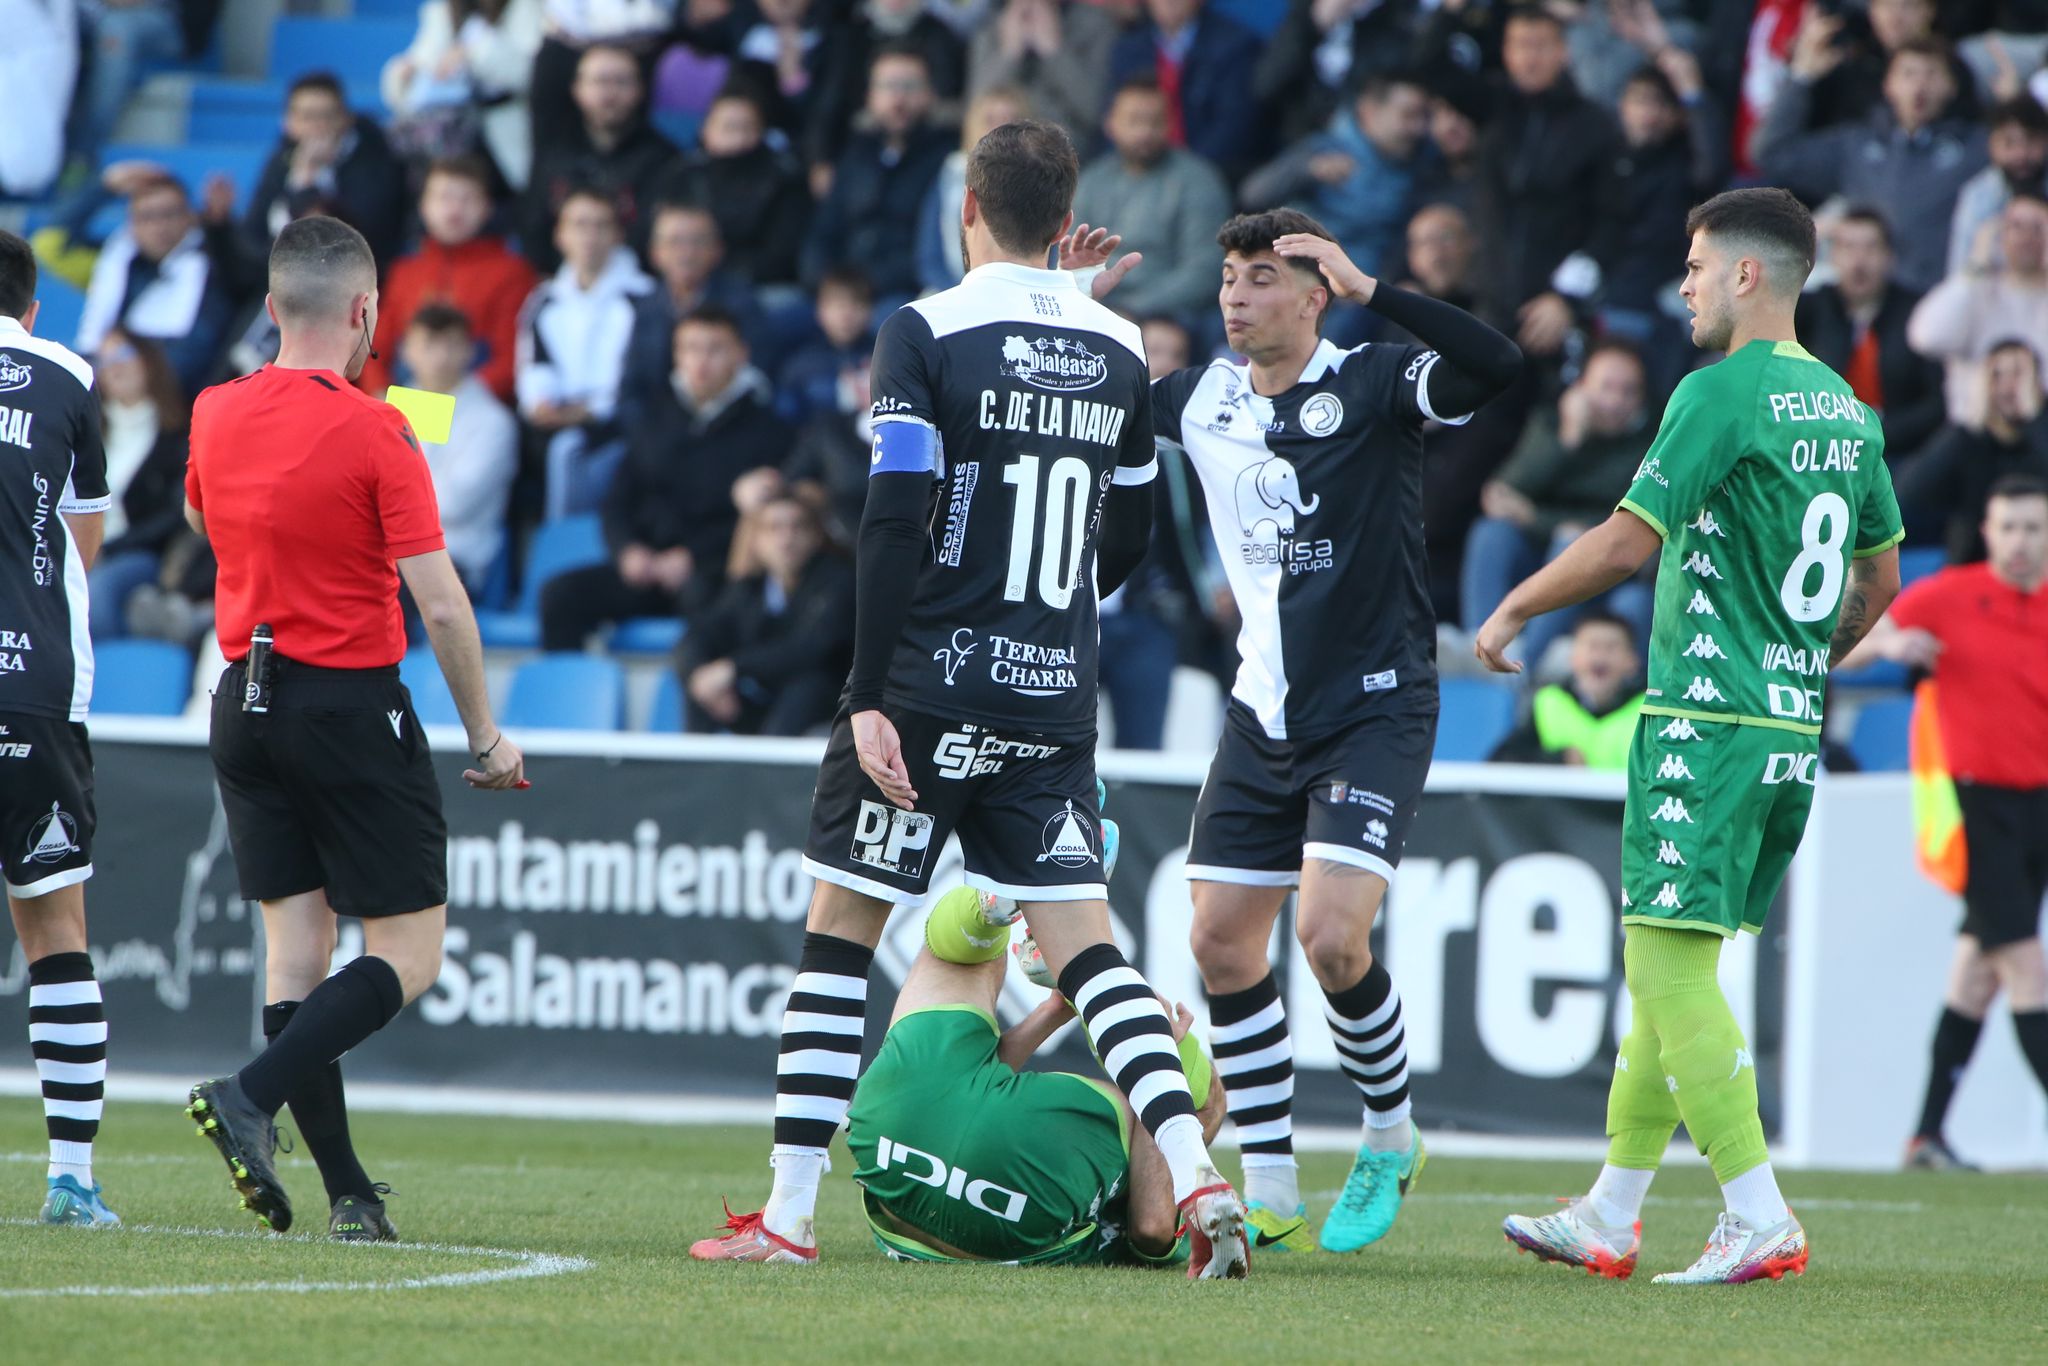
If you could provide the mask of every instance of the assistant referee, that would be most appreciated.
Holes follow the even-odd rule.
[[[345,1242],[394,1238],[379,1186],[370,1183],[350,1144],[338,1058],[385,1025],[438,977],[446,915],[446,830],[430,755],[397,665],[406,647],[397,594],[401,577],[416,603],[466,729],[476,767],[463,775],[472,786],[503,790],[522,784],[523,756],[493,723],[483,679],[480,642],[466,594],[446,550],[428,467],[413,433],[399,411],[354,389],[377,324],[376,264],[362,235],[333,217],[310,217],[285,226],[270,253],[268,307],[282,334],[276,363],[200,395],[193,408],[186,518],[211,541],[217,559],[216,628],[228,665],[214,694],[209,741],[244,899],[261,902],[266,936],[265,1050],[233,1076],[195,1085],[187,1110],[223,1155],[246,1208],[279,1232],[292,1224],[292,1208],[273,1166],[274,1115],[287,1101],[328,1188],[331,1237]],[[339,914],[362,919],[366,952],[329,977]]]

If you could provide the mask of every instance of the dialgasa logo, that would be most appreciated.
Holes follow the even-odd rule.
[[[0,353],[0,392],[7,392],[26,388],[33,380],[33,372],[30,368],[15,361],[10,357]]]
[[[1012,334],[1004,340],[1002,372],[1037,388],[1052,391],[1073,391],[1089,389],[1100,385],[1107,377],[1107,359],[1078,340],[1059,337],[1026,338]]]

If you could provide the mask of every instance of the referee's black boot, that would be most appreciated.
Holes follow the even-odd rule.
[[[373,1200],[345,1194],[333,1202],[330,1220],[330,1240],[337,1242],[397,1242],[397,1233],[388,1215],[386,1203],[381,1199]],[[391,1194],[388,1184],[378,1183],[371,1188],[379,1197]]]
[[[192,1088],[186,1112],[199,1127],[200,1135],[210,1140],[226,1160],[234,1187],[242,1198],[242,1207],[251,1211],[264,1226],[281,1233],[291,1228],[292,1208],[272,1160],[279,1141],[274,1121],[248,1100],[236,1078],[230,1077],[202,1082]]]

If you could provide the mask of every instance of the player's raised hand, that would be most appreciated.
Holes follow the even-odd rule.
[[[1314,263],[1336,298],[1364,304],[1369,303],[1377,286],[1377,280],[1357,267],[1336,242],[1307,233],[1281,235],[1272,246],[1277,255],[1290,259],[1307,259]]]
[[[862,769],[890,801],[900,809],[911,810],[918,794],[911,786],[906,766],[902,757],[900,737],[892,722],[879,709],[853,713],[851,720],[857,759]]]
[[[1085,223],[1077,223],[1070,232],[1056,242],[1060,270],[1076,271],[1103,268],[1090,284],[1092,297],[1100,301],[1113,291],[1123,278],[1142,261],[1142,253],[1133,252],[1109,265],[1110,259],[1121,242],[1121,236],[1104,227],[1091,228]]]
[[[1474,640],[1474,654],[1490,671],[1517,675],[1524,669],[1521,663],[1508,659],[1505,652],[1519,634],[1523,624],[1520,620],[1497,609],[1480,628]]]

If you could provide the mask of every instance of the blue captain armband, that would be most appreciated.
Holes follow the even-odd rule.
[[[883,473],[922,473],[937,479],[940,472],[940,439],[935,428],[921,420],[899,418],[880,422],[874,426],[869,471],[871,477]]]

